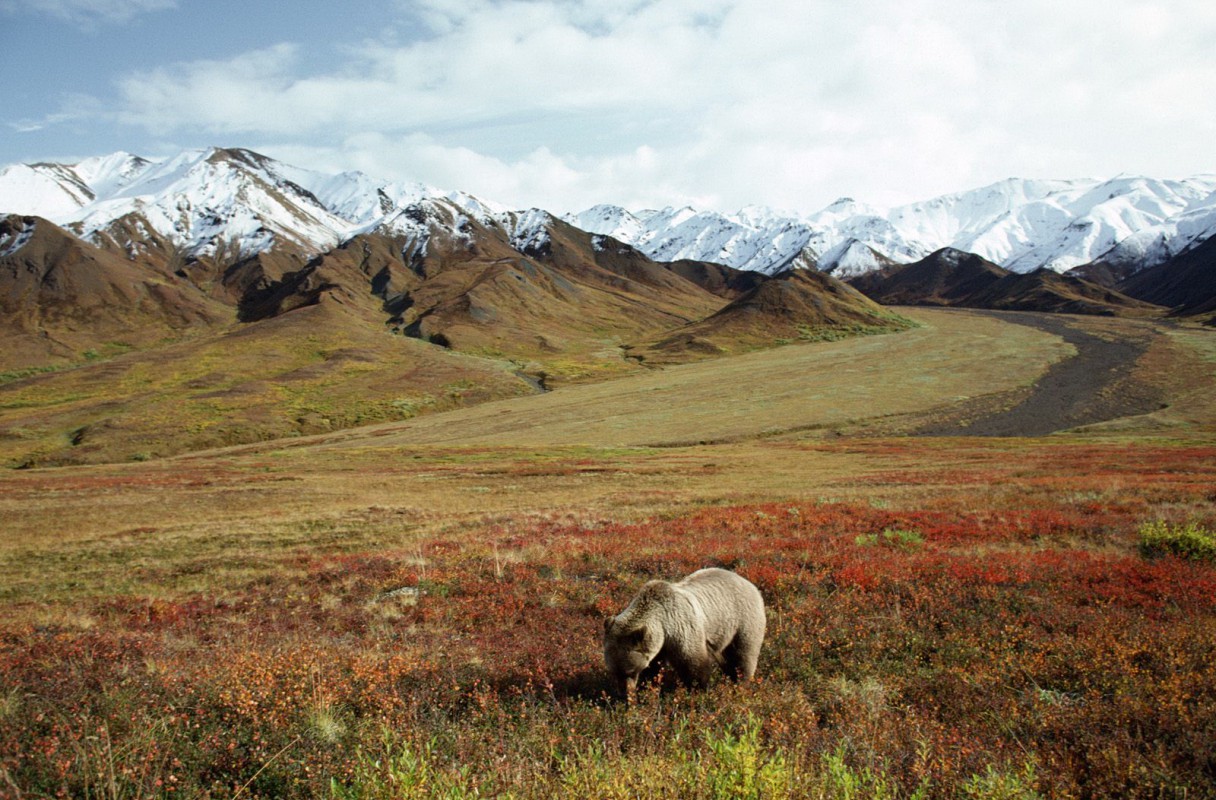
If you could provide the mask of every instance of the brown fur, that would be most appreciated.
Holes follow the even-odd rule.
[[[723,569],[711,568],[698,571],[675,583],[658,580],[647,582],[623,612],[605,620],[604,649],[605,663],[620,691],[628,697],[634,692],[639,675],[652,663],[661,661],[672,667],[685,684],[703,686],[709,682],[717,668],[735,680],[750,680],[754,676],[766,626],[763,598],[754,585],[735,573]]]

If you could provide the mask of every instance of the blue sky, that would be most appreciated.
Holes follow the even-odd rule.
[[[153,157],[210,145],[249,147],[298,165],[330,171],[348,169],[468,191],[512,206],[575,210],[603,201],[636,208],[684,204],[727,210],[753,203],[809,213],[844,195],[880,204],[921,199],[1010,177],[1108,177],[1125,172],[1177,178],[1216,170],[1211,142],[1216,139],[1216,6],[1194,0],[1020,0],[855,0],[849,3],[800,0],[349,0],[345,3],[214,0],[0,0],[0,69],[6,93],[0,112],[0,162],[75,159],[122,150]]]

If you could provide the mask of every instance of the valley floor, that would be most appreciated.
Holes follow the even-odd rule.
[[[1137,364],[1145,355],[1160,331],[1157,325],[1118,325],[1118,335],[1102,335],[1101,326],[1089,325],[1087,331],[1077,320],[1050,314],[1017,312],[987,312],[1003,320],[1031,327],[1059,337],[1075,349],[1075,353],[1051,365],[1019,402],[1000,410],[989,408],[986,413],[950,424],[932,424],[917,431],[921,435],[1029,437],[1041,436],[1077,427],[1148,414],[1166,407],[1164,388],[1137,375]]]
[[[982,313],[908,310],[923,326],[901,334],[786,347],[369,427],[136,463],[2,472],[0,483],[0,796],[381,797],[1216,797],[1216,564],[1151,547],[1152,524],[1211,538],[1216,515],[1216,334],[1141,320],[1058,318],[1033,323]],[[651,690],[630,709],[609,701],[598,650],[602,616],[619,611],[643,582],[713,564],[737,569],[764,591],[771,625],[756,684],[694,693]],[[1071,386],[1086,389],[1074,403],[1040,404]]]

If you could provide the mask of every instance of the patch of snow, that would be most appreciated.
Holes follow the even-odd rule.
[[[0,235],[0,257],[6,257],[14,254],[27,244],[34,234],[36,223],[28,225],[15,234],[6,234]]]
[[[538,253],[547,248],[551,241],[549,227],[555,218],[543,209],[532,208],[517,215],[512,222],[510,229],[511,239],[511,247],[523,253]]]

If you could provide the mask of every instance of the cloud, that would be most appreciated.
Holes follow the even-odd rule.
[[[96,121],[104,114],[96,98],[86,94],[72,93],[61,96],[58,111],[46,114],[39,118],[25,118],[6,121],[5,125],[19,133],[33,133],[64,124],[85,121]]]
[[[141,14],[177,8],[177,0],[3,0],[0,4],[0,9],[9,13],[34,12],[49,15],[81,27],[90,28],[100,23],[124,23]]]
[[[250,141],[351,167],[473,191],[507,202],[571,208],[600,201],[650,205],[692,201],[729,208],[754,201],[810,211],[843,193],[878,202],[910,200],[1019,174],[1043,177],[1142,171],[1169,175],[1205,169],[1216,118],[1216,65],[1206,53],[1216,34],[1216,10],[1194,0],[1166,4],[1128,0],[1033,0],[999,6],[960,0],[861,0],[848,4],[785,0],[414,0],[380,40],[344,43],[335,60],[302,43],[275,45],[222,60],[185,62],[129,75],[119,83],[118,120],[166,136],[192,131]]]

